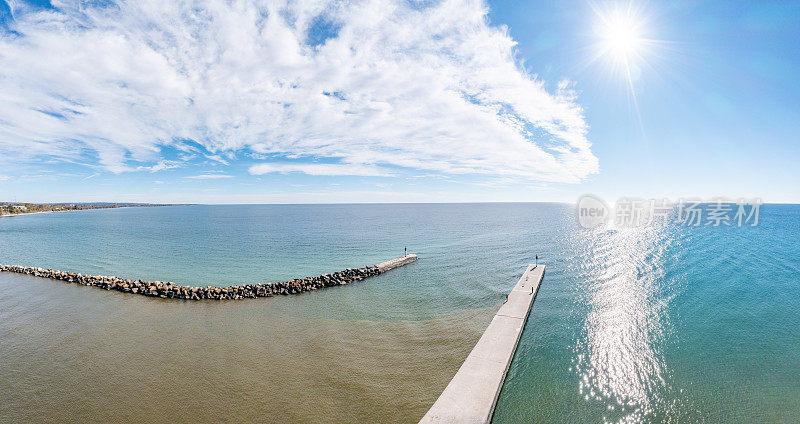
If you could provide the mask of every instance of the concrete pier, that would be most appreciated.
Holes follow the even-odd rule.
[[[414,262],[418,259],[417,255],[413,254],[409,254],[402,257],[397,258],[387,261],[375,265],[381,273],[385,272],[392,269]]]
[[[490,422],[509,367],[517,347],[518,342],[545,271],[545,265],[529,265],[527,269],[509,295],[507,300],[498,311],[481,337],[456,374],[420,423],[440,423],[481,424]]]

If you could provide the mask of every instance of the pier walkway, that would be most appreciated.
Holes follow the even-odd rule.
[[[407,255],[387,261],[375,265],[381,273],[413,262],[417,260],[418,258],[416,254],[407,254]]]
[[[456,374],[434,404],[420,422],[420,424],[440,423],[481,424],[490,422],[509,367],[517,347],[518,342],[545,271],[545,265],[529,266],[509,295],[507,300],[498,311],[481,337]]]

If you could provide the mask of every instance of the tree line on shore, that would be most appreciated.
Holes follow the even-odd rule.
[[[6,215],[45,212],[97,209],[128,207],[159,206],[165,205],[128,203],[45,203],[41,204],[37,203],[20,203],[0,202],[0,215]]]

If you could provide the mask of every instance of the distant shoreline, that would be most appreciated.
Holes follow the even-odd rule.
[[[45,213],[58,212],[66,212],[64,211],[35,211],[37,212],[22,213],[4,214],[0,215],[0,217],[9,217],[27,215],[41,214]]]
[[[132,204],[128,205],[119,205],[104,207],[90,207],[74,209],[50,210],[26,212],[20,212],[0,214],[0,218],[5,217],[9,217],[30,215],[60,212],[77,212],[91,210],[119,209],[122,208],[145,207],[153,207],[176,206],[176,204]]]

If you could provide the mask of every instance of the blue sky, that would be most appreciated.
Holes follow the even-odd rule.
[[[0,200],[257,203],[497,201],[572,201],[585,192],[606,197],[759,197],[768,202],[800,202],[799,138],[800,4],[793,2],[585,2],[474,1],[234,2],[211,0],[192,2],[10,2],[0,1]],[[621,26],[627,36],[623,51],[614,35]]]

